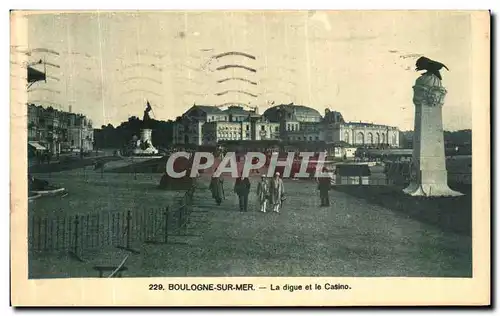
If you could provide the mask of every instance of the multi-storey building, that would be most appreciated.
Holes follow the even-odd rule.
[[[218,107],[203,105],[194,105],[176,121],[174,128],[174,144],[215,145],[220,141],[233,140],[252,141],[259,140],[276,140],[297,142],[323,142],[329,144],[343,143],[357,147],[399,147],[399,130],[395,127],[371,123],[355,122],[346,122],[340,112],[326,109],[323,117],[317,110],[301,105],[281,104],[270,108],[260,116],[256,110],[248,111],[238,106],[232,106],[223,111]]]
[[[174,128],[174,143],[188,145],[216,145],[219,141],[234,140],[266,140],[279,139],[279,124],[270,122],[265,119],[255,111],[248,111],[238,106],[231,106],[225,110],[211,106],[195,105],[175,121]]]
[[[94,135],[93,134],[92,122],[82,114],[73,113],[56,110],[51,107],[45,108],[32,104],[28,104],[28,143],[35,149],[45,149],[55,154],[65,151],[91,151],[93,148]]]
[[[325,117],[323,121],[323,127],[325,138],[325,142],[345,142],[345,143],[357,146],[376,147],[384,146],[385,147],[399,147],[399,128],[384,125],[362,122],[345,122],[342,116],[339,112],[331,111],[327,109],[325,112]]]

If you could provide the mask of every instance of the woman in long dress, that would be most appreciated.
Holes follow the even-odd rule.
[[[279,213],[282,201],[284,197],[284,187],[282,179],[280,177],[280,173],[276,172],[270,184],[270,204],[272,205],[273,209],[274,212]]]
[[[261,180],[258,184],[257,189],[257,195],[258,203],[260,206],[260,211],[264,213],[266,213],[268,198],[269,200],[269,184],[266,178],[266,175],[261,175]]]
[[[221,204],[224,197],[223,178],[213,176],[211,181],[210,184],[209,189],[211,190],[212,196],[215,200],[218,206],[219,205]]]

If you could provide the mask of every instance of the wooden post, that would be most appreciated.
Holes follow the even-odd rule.
[[[66,235],[67,237],[66,230],[66,216],[64,216],[62,222],[63,220],[62,227],[62,249],[66,250]]]
[[[169,212],[168,205],[165,210],[165,225],[164,238],[164,242],[167,243],[168,243],[168,230],[169,216]]]
[[[56,250],[58,245],[58,239],[59,235],[58,228],[58,224],[57,222],[58,218],[56,217],[50,221],[50,229],[51,233],[50,236],[50,240],[51,250]],[[54,226],[54,221],[56,222]],[[55,233],[54,235],[54,231],[55,229]],[[55,234],[55,239],[54,237]]]
[[[75,214],[75,218],[74,222],[75,226],[74,231],[74,244],[73,251],[70,251],[70,255],[72,255],[75,259],[79,261],[84,262],[84,260],[79,256],[78,251],[79,251],[78,246],[79,239],[78,238],[79,228],[78,230],[79,224],[79,216]]]
[[[68,216],[67,219],[68,228],[67,239],[68,237],[67,248],[68,252],[71,252],[72,244],[71,245],[72,237],[72,221],[71,217]]]
[[[131,242],[130,237],[131,239],[131,231],[130,227],[131,225],[131,221],[132,215],[131,217],[131,212],[130,209],[127,213],[126,218],[126,235],[127,233],[126,241],[126,245],[124,246],[118,246],[116,247],[136,254],[139,254],[140,252],[130,247]]]
[[[178,212],[179,212],[178,221],[178,225],[179,235],[182,227],[182,221],[183,217],[182,210],[183,206],[181,205]]]
[[[86,222],[84,235],[87,237],[85,237],[85,241],[83,244],[82,248],[89,249],[89,246],[91,246],[92,240],[92,234],[90,223],[91,223],[90,218],[90,214],[87,214],[85,222]],[[83,225],[82,226],[83,228]]]
[[[43,250],[47,250],[48,238],[48,233],[49,235],[48,228],[48,222],[47,218],[44,218],[44,232],[45,230],[44,237],[44,243]]]
[[[60,243],[60,218],[55,218],[55,223],[56,221],[55,227],[56,233],[55,244],[54,242],[55,249],[59,249]]]
[[[74,252],[77,256],[78,252],[78,235],[79,219],[77,214],[75,217],[75,222],[74,239],[75,242],[74,247]]]
[[[130,209],[127,213],[126,223],[127,223],[126,233],[127,235],[126,246],[129,250],[130,248],[130,231],[131,217],[131,213]]]
[[[188,209],[188,205],[189,204],[185,203],[183,209],[184,214],[183,215],[183,221],[184,219],[183,228],[183,235],[186,235],[187,233],[187,227],[189,219]]]

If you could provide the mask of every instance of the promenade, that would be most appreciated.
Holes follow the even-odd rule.
[[[443,231],[436,227],[382,207],[370,204],[364,200],[338,191],[330,191],[331,207],[320,208],[316,184],[309,180],[284,180],[287,199],[280,214],[259,212],[255,195],[257,178],[252,178],[249,212],[239,212],[237,198],[232,191],[233,181],[225,181],[226,198],[220,207],[216,205],[208,189],[208,179],[202,179],[195,195],[195,201],[187,236],[171,236],[167,245],[137,245],[141,253],[129,255],[125,276],[135,277],[230,276],[317,276],[374,277],[402,276],[415,277],[471,277],[471,237]],[[117,249],[103,249],[99,252],[85,254],[89,261],[84,263],[76,262],[68,258],[49,256],[34,259],[30,275],[34,277],[96,277],[96,272],[92,270],[92,265],[101,262],[120,262],[127,252]],[[147,192],[142,201],[147,201]]]

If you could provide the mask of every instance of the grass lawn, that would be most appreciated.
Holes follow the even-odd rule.
[[[94,213],[130,210],[139,210],[165,207],[181,194],[176,191],[165,191],[157,188],[161,178],[160,174],[137,174],[134,179],[134,174],[116,174],[104,173],[101,179],[101,173],[90,166],[85,169],[81,168],[63,172],[48,174],[44,173],[38,174],[32,174],[37,178],[46,180],[52,184],[66,188],[69,193],[66,197],[41,198],[29,203],[29,212],[39,215],[88,214]]]
[[[458,191],[464,193],[464,196],[452,197],[435,197],[431,198],[423,197],[412,197],[403,193],[404,187],[392,186],[336,186],[334,189],[365,200],[369,203],[381,206],[409,216],[420,221],[434,225],[443,230],[471,236],[472,222],[472,197],[471,186],[465,186],[453,187]]]

